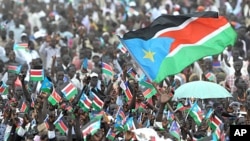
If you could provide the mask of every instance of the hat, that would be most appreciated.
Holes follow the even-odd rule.
[[[26,36],[27,38],[27,34],[26,33],[22,33],[21,36],[22,37]]]
[[[90,75],[91,79],[93,77],[98,77],[98,74],[94,72],[93,71]]]

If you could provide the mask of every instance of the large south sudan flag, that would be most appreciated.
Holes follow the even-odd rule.
[[[225,17],[218,16],[218,13],[214,12],[204,12],[202,13],[194,13],[192,14],[175,16],[171,15],[163,15],[158,18],[154,21],[148,27],[126,33],[121,40],[123,44],[128,50],[133,57],[141,67],[144,72],[152,81],[156,82],[160,82],[167,76],[176,74],[182,71],[183,69],[199,59],[204,57],[221,53],[227,46],[234,44],[236,37],[236,33],[229,23]]]

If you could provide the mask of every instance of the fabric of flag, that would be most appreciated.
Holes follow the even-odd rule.
[[[31,69],[30,72],[30,80],[33,81],[42,81],[44,78],[43,69]]]
[[[180,125],[175,121],[174,120],[171,124],[169,131],[169,133],[180,141],[180,133],[181,135]]]
[[[167,113],[167,120],[172,121],[173,121],[175,117],[173,112],[172,112],[168,110]]]
[[[61,90],[64,95],[64,97],[68,100],[69,100],[77,94],[78,92],[77,88],[70,82],[71,83],[69,83]]]
[[[0,83],[2,83],[0,87],[0,94],[4,95],[8,94],[8,85],[3,82]]]
[[[90,134],[93,135],[98,131],[99,128],[100,130],[101,125],[101,121],[99,120],[93,120],[95,121],[91,121],[84,126],[82,131],[82,135],[85,140],[87,136],[88,135]]]
[[[100,111],[103,107],[104,106],[104,102],[93,92],[91,92],[92,98],[93,96],[92,106],[96,111]]]
[[[154,20],[148,27],[126,33],[120,41],[128,50],[131,55],[140,66],[145,74],[153,81],[158,83],[165,79],[167,76],[176,74],[180,72],[185,68],[194,62],[206,56],[210,56],[212,55],[221,53],[226,47],[230,45],[234,45],[237,35],[235,31],[225,17],[219,16],[217,12],[210,12],[194,13],[186,15],[180,15],[176,16],[172,15],[163,15]]]
[[[136,129],[134,122],[134,121],[133,117],[129,117],[126,121],[125,126],[124,124],[124,129],[125,131],[134,130]]]
[[[210,121],[210,126],[213,131],[217,129],[218,128],[220,128],[220,125],[223,123],[220,119],[220,118],[215,115],[213,116],[211,116]]]
[[[145,103],[141,102],[136,102],[136,107],[134,108],[140,112],[143,112],[147,107],[147,105]]]
[[[114,131],[110,128],[106,136],[106,138],[112,141],[114,141],[115,137],[116,137],[116,133],[114,132],[112,132]]]
[[[147,88],[154,88],[154,86],[152,84],[151,80],[144,74],[140,77],[139,82],[139,83],[142,87],[143,86]]]
[[[27,113],[28,111],[28,107],[25,101],[24,100],[21,106],[20,111],[21,112]]]
[[[49,129],[49,123],[48,122],[49,116],[48,114],[44,121],[44,123],[47,129]]]
[[[180,111],[184,111],[190,108],[191,107],[187,107],[182,104],[183,103],[178,103],[176,108],[175,111],[175,112],[179,110]]]
[[[14,44],[13,50],[21,50],[19,49],[23,50],[21,49],[26,50],[28,49],[28,43],[17,43],[19,44]]]
[[[106,63],[102,62],[102,73],[108,75],[109,76],[113,76],[113,72],[114,74],[112,66]]]
[[[210,118],[212,115],[214,111],[211,107],[207,113],[206,112],[205,119],[210,119]]]
[[[59,132],[63,134],[67,133],[68,129],[68,128],[65,123],[64,123],[62,119],[60,119],[55,122],[54,123],[54,124],[57,130],[58,128]]]
[[[130,67],[127,71],[127,75],[128,74],[130,78],[136,79],[137,72],[131,67],[131,69]]]
[[[197,125],[200,125],[202,121],[203,117],[203,113],[197,103],[196,101],[191,108],[190,111],[189,110],[191,116],[194,120]]]
[[[127,49],[120,43],[120,45],[119,43],[117,47],[123,54],[127,53]]]
[[[218,127],[212,134],[212,141],[219,141],[221,136],[221,131]]]
[[[83,108],[83,111],[88,112],[91,107],[92,103],[92,101],[87,97],[89,96],[85,95],[85,93],[83,93],[78,103],[78,105],[79,105],[82,110]]]
[[[93,112],[89,112],[89,118],[92,120],[101,120],[102,118],[105,114],[105,112],[103,111],[91,111]]]
[[[53,105],[55,105],[62,101],[62,100],[61,96],[57,93],[55,89],[54,88],[52,94],[48,97],[48,101]]]
[[[50,93],[52,88],[52,84],[50,80],[49,80],[46,76],[42,82],[41,89],[42,92],[45,92]]]
[[[149,88],[147,89],[143,92],[143,96],[148,99],[155,95],[157,92],[155,88]]]
[[[11,73],[19,74],[21,70],[21,66],[8,65],[8,72]]]
[[[121,81],[120,86],[125,94],[126,97],[126,101],[130,101],[131,100],[133,96],[128,86],[128,85],[127,81],[125,84],[123,81]]]

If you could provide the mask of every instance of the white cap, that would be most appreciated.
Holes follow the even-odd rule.
[[[93,71],[90,75],[91,79],[93,77],[98,77],[98,74],[94,72]]]
[[[21,37],[26,36],[28,35],[26,33],[22,33],[21,36]]]

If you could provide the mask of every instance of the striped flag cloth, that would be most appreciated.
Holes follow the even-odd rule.
[[[13,50],[23,50],[21,49],[25,50],[28,50],[28,43],[16,43],[18,44],[14,44]]]
[[[108,130],[107,136],[106,134],[106,138],[110,140],[110,141],[114,141],[115,137],[116,137],[116,133],[114,132],[113,131],[111,128]]]
[[[49,120],[49,116],[48,113],[45,119],[44,118],[44,123],[47,129],[49,129],[49,125],[48,120]]]
[[[55,105],[62,101],[62,100],[61,96],[57,93],[55,89],[54,88],[52,94],[48,97],[48,101],[53,105]]]
[[[31,69],[30,72],[30,80],[33,81],[42,81],[44,78],[44,74],[43,69]]]
[[[170,127],[169,132],[170,134],[176,138],[177,138],[178,141],[182,140],[180,138],[181,129],[180,131],[180,125],[175,121],[173,121]]]
[[[102,73],[107,75],[108,76],[113,76],[113,72],[114,74],[112,66],[106,63],[102,62]]]
[[[68,128],[65,124],[62,119],[63,115],[61,114],[60,114],[56,121],[53,123],[55,125],[56,129],[58,129],[60,133],[64,134],[67,133],[68,129]]]
[[[129,88],[127,83],[124,83],[124,81],[121,81],[120,86],[125,94],[126,97],[126,101],[130,101],[131,100],[133,96]]]
[[[70,82],[71,83],[69,83],[61,90],[64,95],[64,97],[68,100],[69,100],[77,94],[78,92],[77,88]]]
[[[124,54],[128,53],[127,52],[127,50],[121,43],[119,44],[118,44],[117,48]]]
[[[140,77],[139,82],[139,83],[142,87],[143,86],[147,88],[154,88],[154,86],[152,84],[151,80],[144,74]]]
[[[11,73],[19,74],[21,70],[21,66],[8,65],[8,72]]]
[[[95,120],[91,121],[84,126],[82,130],[82,135],[85,141],[87,136],[88,135],[90,134],[93,135],[98,131],[99,128],[100,130],[101,125],[101,121],[99,120]]]
[[[97,111],[100,111],[103,107],[104,106],[104,102],[93,92],[91,92],[91,97],[93,97],[92,103],[92,107]]]
[[[157,93],[156,89],[154,88],[149,88],[147,89],[143,92],[143,96],[148,99],[149,99]]]
[[[28,111],[28,106],[24,100],[21,106],[20,111],[21,112],[27,113]]]
[[[127,131],[134,130],[137,128],[135,126],[133,117],[129,117],[131,118],[128,118],[124,126],[124,130]]]
[[[215,115],[213,116],[211,116],[210,120],[210,124],[209,124],[212,130],[216,130],[216,129],[221,127],[219,126],[223,123],[220,118]]]
[[[208,112],[206,113],[205,118],[206,119],[210,119],[210,118],[212,115],[214,111],[213,108],[210,108]]]
[[[78,105],[79,105],[82,110],[83,108],[83,111],[88,112],[91,107],[92,103],[92,102],[85,93],[83,93],[78,103]]]
[[[200,125],[202,121],[203,117],[203,113],[199,106],[198,105],[196,101],[192,106],[189,112],[190,112],[191,117],[193,118],[197,125]]]
[[[0,94],[6,95],[7,93],[8,95],[8,85],[3,82],[0,83],[2,83],[0,87]]]
[[[130,67],[127,71],[127,75],[128,74],[130,78],[136,79],[137,72],[131,67],[131,69]]]

